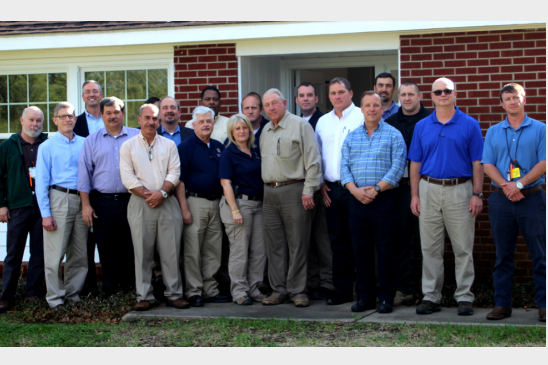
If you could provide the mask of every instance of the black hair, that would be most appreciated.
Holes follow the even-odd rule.
[[[305,86],[307,87],[312,86],[314,90],[314,95],[317,96],[317,92],[315,87],[312,83],[308,82],[303,82],[297,87],[296,91],[297,89],[297,94],[298,96],[298,91],[301,86]]]
[[[378,78],[391,78],[393,83],[394,88],[396,86],[395,84],[396,82],[394,76],[391,74],[387,72],[382,72],[384,73],[381,73],[375,77],[375,85],[376,87]]]
[[[152,97],[148,98],[145,102],[145,104],[153,104],[157,102],[160,102],[161,99],[157,97]]]
[[[204,97],[205,92],[208,90],[212,90],[218,93],[219,99],[221,99],[221,95],[219,90],[214,86],[211,85],[204,88],[201,93],[201,99],[205,98]]]

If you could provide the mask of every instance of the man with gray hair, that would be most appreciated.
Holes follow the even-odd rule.
[[[315,205],[313,195],[320,188],[321,170],[321,159],[314,132],[310,124],[303,119],[287,111],[287,101],[278,89],[270,89],[263,96],[264,110],[271,121],[265,125],[260,140],[260,147],[262,159],[262,178],[265,184],[263,213],[264,225],[264,237],[267,250],[269,278],[274,293],[263,301],[263,305],[278,305],[290,300],[298,307],[306,307],[310,304],[306,293],[307,275],[307,265],[312,219],[312,211]]]
[[[14,300],[23,256],[26,244],[27,236],[30,235],[30,254],[26,283],[26,297],[32,299],[45,294],[42,221],[35,194],[35,169],[39,145],[47,139],[47,134],[42,133],[43,113],[38,107],[33,106],[25,108],[20,119],[23,131],[14,134],[0,145],[0,222],[7,223],[7,254],[4,260],[2,293],[0,299],[0,313],[9,310]]]
[[[122,183],[119,166],[120,162],[120,148],[125,141],[139,134],[139,130],[124,126],[124,102],[116,97],[108,97],[100,101],[101,116],[105,123],[105,127],[87,137],[78,162],[78,188],[82,201],[84,222],[90,227],[94,228],[102,269],[102,291],[107,297],[121,290],[125,292],[131,291],[135,286],[133,246],[127,216],[127,207],[131,195]]]
[[[224,149],[222,143],[210,137],[214,127],[214,111],[208,107],[200,106],[193,110],[194,135],[181,143],[178,148],[181,168],[180,183],[175,191],[180,204],[185,226],[184,233],[184,263],[186,291],[186,295],[191,306],[196,307],[202,307],[204,302],[227,303],[231,302],[231,298],[220,293],[217,281],[214,277],[221,265],[222,243],[222,232],[219,207],[219,202],[223,192],[219,177],[219,167],[221,154]]]
[[[36,166],[36,197],[41,212],[44,238],[44,255],[47,292],[46,300],[51,308],[64,305],[65,301],[80,301],[79,293],[83,287],[88,269],[86,246],[88,228],[82,218],[82,205],[80,195],[77,189],[78,171],[78,159],[85,139],[73,133],[74,124],[76,119],[73,104],[62,102],[55,107],[53,120],[58,129],[57,133],[51,138],[44,142],[39,148]],[[61,279],[61,263],[66,253],[64,283]]]
[[[126,189],[132,193],[127,208],[127,215],[134,247],[137,303],[134,309],[138,311],[145,311],[158,304],[153,295],[153,289],[151,284],[154,249],[156,245],[162,264],[163,277],[165,286],[166,306],[180,309],[189,308],[189,304],[183,299],[182,283],[178,259],[180,252],[180,241],[183,228],[181,224],[182,217],[178,202],[173,196],[173,192],[179,181],[180,165],[176,147],[174,142],[157,134],[159,112],[157,106],[150,104],[143,104],[140,109],[138,120],[141,132],[123,143],[120,150],[120,173],[122,182]]]

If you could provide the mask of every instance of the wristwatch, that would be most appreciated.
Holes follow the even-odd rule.
[[[164,191],[163,190],[159,191],[162,193],[164,199],[168,198],[168,194]]]
[[[516,187],[521,190],[522,188],[523,190],[523,185],[519,180],[517,181],[516,182]]]
[[[473,192],[473,196],[476,196],[480,198],[481,199],[483,199],[483,193],[478,193],[480,194],[476,193]]]
[[[380,194],[381,190],[381,188],[377,185],[375,185],[374,188],[377,193]]]

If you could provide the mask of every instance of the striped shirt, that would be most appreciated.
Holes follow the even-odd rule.
[[[359,127],[349,133],[344,142],[341,151],[342,155],[341,166],[341,182],[343,186],[349,182],[353,182],[358,187],[373,186],[382,180],[396,187],[403,174],[407,157],[406,146],[403,138],[401,134],[398,130],[381,120],[376,128],[370,138],[365,127],[366,126]]]

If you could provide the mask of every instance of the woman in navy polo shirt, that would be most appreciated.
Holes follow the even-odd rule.
[[[250,305],[255,301],[261,302],[265,297],[258,289],[258,285],[262,282],[266,263],[266,251],[263,238],[263,216],[262,211],[263,201],[263,182],[261,176],[261,159],[259,149],[254,143],[255,139],[249,119],[240,113],[230,118],[227,125],[228,144],[221,156],[219,177],[224,191],[224,196],[220,201],[220,215],[230,242],[230,253],[228,265],[229,274],[231,281],[231,293],[235,303],[241,305]]]

